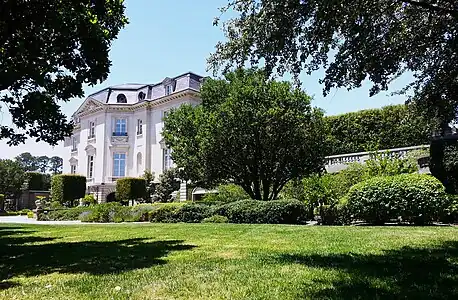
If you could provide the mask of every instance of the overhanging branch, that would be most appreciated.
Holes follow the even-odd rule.
[[[458,15],[458,11],[457,9],[453,9],[447,8],[442,7],[428,3],[420,1],[410,0],[402,0],[402,2],[407,3],[411,5],[420,7],[434,11],[443,13],[447,13],[455,17],[457,17]]]

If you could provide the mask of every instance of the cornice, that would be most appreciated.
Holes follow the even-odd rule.
[[[170,102],[175,100],[184,98],[189,97],[194,100],[199,100],[199,91],[192,89],[187,89],[182,91],[176,92],[153,100],[147,101],[143,101],[138,103],[125,105],[121,105],[100,103],[100,105],[90,107],[90,109],[79,112],[76,116],[80,118],[85,117],[96,114],[102,112],[134,112],[145,108],[150,109]]]

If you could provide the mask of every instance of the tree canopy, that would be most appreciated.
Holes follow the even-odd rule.
[[[45,173],[49,171],[53,174],[61,174],[62,172],[63,158],[56,156],[51,157],[43,156],[34,156],[28,152],[24,152],[19,155],[14,159],[19,162],[23,169],[27,172],[38,172]]]
[[[332,88],[345,87],[349,89],[360,87],[365,78],[372,81],[371,96],[383,90],[387,90],[391,82],[407,71],[413,73],[413,80],[400,92],[409,94],[409,99],[417,101],[421,108],[431,116],[439,118],[443,125],[456,117],[458,102],[458,0],[376,0],[372,1],[360,0],[342,0],[338,1],[318,0],[231,0],[227,6],[222,8],[223,13],[231,8],[238,16],[223,23],[223,28],[228,41],[217,43],[216,51],[209,59],[209,66],[215,70],[226,70],[234,66],[242,66],[248,61],[253,64],[264,63],[267,71],[277,71],[280,75],[286,72],[292,73],[296,79],[302,71],[310,73],[322,67],[326,70],[320,83],[324,84],[324,95],[328,94]]]
[[[202,104],[197,106],[183,105],[166,116],[163,134],[166,143],[172,150],[172,157],[183,179],[190,180],[203,187],[213,187],[221,183],[233,183],[239,185],[254,199],[274,200],[283,186],[291,179],[301,177],[321,170],[324,164],[324,156],[326,152],[323,148],[325,138],[323,116],[321,111],[312,107],[310,103],[311,99],[303,90],[293,88],[290,83],[269,80],[264,71],[251,69],[247,70],[239,69],[234,72],[227,73],[223,79],[207,79],[201,88]]]
[[[7,159],[0,159],[0,194],[4,194],[5,196],[10,198],[17,199],[21,195],[22,189],[25,179],[25,173],[20,163],[19,162]]]
[[[72,132],[73,125],[60,110],[59,102],[83,96],[83,84],[94,85],[107,78],[111,64],[108,54],[112,42],[127,22],[124,12],[123,0],[84,1],[78,0],[3,0],[0,4],[0,108],[7,109],[12,117],[12,126],[0,125],[0,139],[7,139],[9,144],[15,145],[24,142],[28,136],[54,145]]]

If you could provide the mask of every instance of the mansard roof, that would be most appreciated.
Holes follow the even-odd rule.
[[[152,83],[148,84],[142,83],[128,83],[116,85],[111,86],[101,90],[89,95],[88,97],[91,97],[101,102],[106,102],[109,96],[111,91],[137,91],[145,87],[153,87],[161,85],[168,82],[173,81],[184,76],[189,75],[194,79],[199,81],[205,77],[192,72],[187,72],[182,74],[181,74],[172,78],[166,76],[161,82],[157,83]],[[107,96],[106,96],[105,100],[98,100],[96,96],[105,92]]]

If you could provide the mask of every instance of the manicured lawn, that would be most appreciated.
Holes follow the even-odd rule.
[[[61,226],[34,226],[0,225],[0,299],[399,299],[458,299],[458,228],[446,227],[332,227],[210,224],[122,224],[117,225]]]

